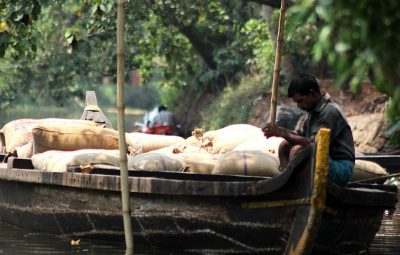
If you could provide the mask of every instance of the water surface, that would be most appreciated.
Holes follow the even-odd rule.
[[[31,254],[50,254],[54,255],[71,254],[76,255],[74,254],[106,255],[114,255],[125,254],[124,244],[115,243],[97,242],[90,240],[80,240],[79,245],[71,245],[71,240],[65,239],[60,236],[32,232],[28,230],[15,227],[4,223],[0,223],[0,254],[12,255],[16,254],[20,255]]]
[[[396,205],[396,210],[390,210],[385,211],[385,214],[383,218],[381,227],[379,231],[376,235],[374,240],[369,250],[371,255],[396,255],[400,254],[400,191],[398,194],[398,201]],[[397,184],[400,189],[400,178],[395,178],[397,179],[392,180],[393,184]]]

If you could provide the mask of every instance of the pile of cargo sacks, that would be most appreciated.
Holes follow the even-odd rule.
[[[255,126],[247,124],[233,124],[217,130],[207,131],[196,129],[192,132],[192,136],[186,139],[176,136],[147,134],[134,132],[126,134],[128,162],[128,169],[132,170],[165,171],[173,171],[208,174],[220,174],[262,176],[272,177],[280,174],[284,169],[280,169],[279,154],[279,147],[283,139],[277,137],[265,138],[261,129]],[[5,124],[0,133],[2,152],[22,158],[31,158],[34,168],[43,171],[64,172],[69,167],[80,167],[84,173],[88,173],[97,165],[119,166],[118,134],[116,130],[97,125],[93,121],[49,118],[47,119],[18,119]],[[357,160],[352,180],[359,180],[388,175],[384,168],[372,162]]]

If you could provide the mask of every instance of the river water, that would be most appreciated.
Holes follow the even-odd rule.
[[[32,254],[43,255],[47,254],[62,255],[66,254],[73,255],[84,254],[97,255],[114,255],[125,254],[124,244],[109,243],[81,240],[78,245],[71,245],[71,240],[64,239],[58,236],[32,232],[28,230],[17,228],[0,222],[0,254],[11,255],[23,255]]]
[[[382,221],[382,224],[379,232],[376,234],[375,239],[370,248],[369,251],[371,255],[396,255],[400,254],[400,178],[394,178],[391,182],[399,187],[398,200],[396,205],[396,209],[392,211],[386,211]]]

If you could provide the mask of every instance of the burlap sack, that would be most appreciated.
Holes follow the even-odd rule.
[[[188,137],[184,142],[184,144],[200,147],[205,149],[206,150],[211,152],[212,150],[214,136],[216,131],[208,131],[204,133],[202,129],[198,128],[197,128],[193,131],[192,132],[192,136]]]
[[[278,160],[271,154],[258,151],[232,151],[224,154],[219,158],[216,165],[212,172],[214,174],[227,174],[240,175],[263,176],[267,176],[272,177],[280,174]]]
[[[217,163],[219,158],[221,155],[218,154],[200,153],[184,152],[179,156],[181,156],[181,160],[186,164],[188,168],[187,171],[192,173],[211,174]]]
[[[213,139],[213,146],[212,153],[223,153],[231,151],[238,145],[247,141],[256,140],[260,140],[265,139],[264,135],[261,129],[257,127],[247,124],[234,124],[236,125],[231,125],[218,130],[215,133]]]
[[[71,151],[83,149],[106,149],[111,150],[119,148],[118,141],[118,132],[112,129],[94,126],[70,124],[66,125],[50,124],[48,125],[39,125],[33,128],[32,132],[33,134],[33,150],[34,154],[44,152],[48,150],[56,150]]]
[[[126,133],[126,138],[129,143],[133,144],[137,143],[141,143],[143,147],[142,149],[143,153],[156,150],[162,148],[167,147],[171,145],[184,142],[186,140],[183,138],[178,136],[160,135],[148,134],[133,132],[135,133]]]
[[[284,141],[284,139],[280,137],[271,137],[267,139],[265,138],[263,139],[251,140],[240,144],[233,149],[233,151],[259,151],[272,154],[278,161],[280,164],[279,155],[279,148],[280,144]]]
[[[170,145],[170,146],[159,149],[150,152],[165,154],[168,155],[174,155],[174,157],[180,154],[185,153],[207,154],[209,154],[206,150],[198,146],[188,145],[184,143],[177,143],[179,144]]]
[[[133,156],[128,158],[128,169],[140,170],[153,171],[173,171],[177,172],[184,171],[186,168],[185,164],[180,160],[178,158],[174,158],[173,155],[170,155],[152,152],[148,152]]]
[[[388,175],[388,172],[382,167],[378,164],[374,162],[365,160],[355,160],[355,165],[354,167],[353,174],[350,181],[357,181],[369,179],[386,176]]]
[[[17,157],[22,158],[31,158],[33,154],[33,140],[31,139],[28,143],[24,145],[17,148],[16,147]]]
[[[248,133],[257,132],[261,132],[261,129],[253,125],[247,124],[232,124],[218,130],[218,132],[243,132]]]
[[[62,125],[66,125],[70,124],[79,125],[77,124],[93,126],[97,125],[92,121],[71,119],[47,118],[45,119],[19,119],[9,122],[5,125],[3,127],[1,131],[3,133],[5,142],[5,147],[6,152],[12,152],[16,150],[16,148],[20,147],[28,143],[32,138],[32,129],[37,125],[57,124]]]
[[[192,136],[186,139],[185,143],[190,145],[199,146],[214,154],[221,154],[226,152],[231,151],[237,146],[242,143],[246,141],[252,140],[263,139],[264,137],[263,133],[260,128],[249,124],[233,124],[220,129],[205,132],[201,129],[196,129],[192,132]]]
[[[191,145],[200,146],[201,144],[201,143],[195,136],[191,136],[187,138],[186,137],[185,142],[186,144]]]
[[[82,149],[84,150],[68,151],[57,151],[53,150],[38,154],[32,155],[32,163],[35,169],[52,172],[65,172],[69,166],[74,166],[79,167],[83,169],[88,173],[96,164],[119,166],[119,150],[88,149]]]

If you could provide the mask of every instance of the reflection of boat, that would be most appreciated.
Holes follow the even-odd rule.
[[[286,170],[278,176],[273,178],[244,176],[214,175],[168,172],[130,171],[131,211],[135,242],[156,246],[189,251],[247,253],[265,253],[280,254],[285,253],[302,254],[310,251],[352,252],[366,250],[379,229],[384,210],[395,206],[397,199],[397,187],[388,185],[356,184],[343,189],[331,183],[326,186],[315,167],[316,163],[313,148],[309,146],[290,162]],[[124,240],[123,222],[121,212],[119,168],[96,167],[90,174],[84,174],[73,168],[64,173],[45,172],[32,169],[31,161],[26,159],[9,158],[7,163],[0,164],[0,220],[37,231],[64,235],[71,238],[89,238],[113,240]]]

